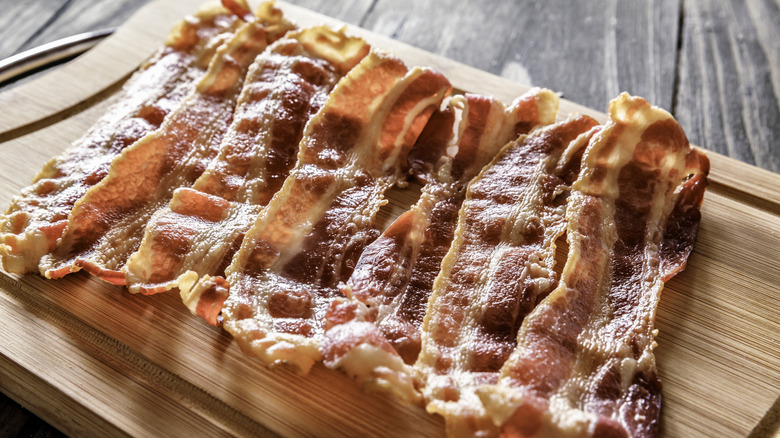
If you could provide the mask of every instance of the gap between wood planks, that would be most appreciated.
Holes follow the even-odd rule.
[[[373,0],[371,4],[361,18],[358,24],[359,27],[364,28],[365,28],[365,25],[366,21],[373,11],[379,0]]]
[[[65,3],[59,6],[55,12],[40,26],[38,27],[36,31],[21,44],[19,46],[16,52],[18,53],[23,48],[40,36],[48,27],[58,19],[65,10],[69,7],[72,0],[65,0]]]
[[[675,62],[674,78],[673,83],[672,100],[670,110],[671,114],[676,117],[678,101],[678,97],[680,82],[680,64],[683,42],[683,31],[685,22],[684,21],[685,14],[684,13],[684,4],[685,0],[680,0],[678,12],[677,39]]]
[[[440,7],[460,7],[443,22],[437,9],[411,3],[398,5],[386,1],[368,0],[352,5],[350,12],[342,5],[303,0],[290,0],[377,32],[392,33],[392,29],[376,28],[382,21],[393,17],[418,15],[420,19],[405,24],[398,37],[408,43],[428,41],[418,35],[421,26],[448,23],[456,18],[461,38],[467,36],[475,41],[486,38],[493,41],[489,35],[473,39],[483,19],[502,19],[521,27],[514,36],[516,26],[498,26],[500,33],[512,30],[512,34],[496,41],[502,46],[490,65],[485,64],[484,48],[473,42],[440,44],[438,55],[464,57],[479,68],[502,72],[506,76],[514,76],[519,64],[531,72],[529,79],[546,69],[550,74],[536,85],[546,85],[559,91],[566,91],[580,83],[595,84],[611,77],[620,82],[610,87],[625,88],[639,94],[646,93],[661,106],[667,106],[684,127],[693,143],[775,172],[780,171],[780,151],[776,144],[780,134],[780,109],[776,108],[778,75],[778,50],[772,51],[772,42],[777,33],[772,24],[779,20],[777,6],[770,1],[758,0],[739,5],[720,0],[696,2],[680,0],[656,0],[642,7],[604,0],[615,21],[604,20],[591,14],[600,7],[576,6],[581,16],[562,23],[579,24],[598,34],[600,26],[607,26],[595,38],[612,38],[618,54],[609,54],[619,71],[605,72],[606,65],[585,68],[572,74],[572,63],[578,64],[582,57],[568,59],[566,48],[577,41],[558,40],[583,34],[549,30],[529,17],[535,15],[548,20],[559,20],[569,15],[562,12],[551,15],[560,5],[555,2],[536,4],[530,1],[508,8],[497,2],[496,7],[503,11],[516,11],[510,16],[493,14],[485,8],[451,1]],[[45,23],[30,36],[26,36],[24,44],[35,42],[52,27],[86,8],[83,0],[62,0],[53,15],[45,14]],[[642,66],[636,63],[645,58],[661,66],[641,74]],[[592,97],[585,103],[603,110],[604,98]],[[718,53],[722,62],[712,68],[707,53]],[[522,62],[515,56],[524,51],[524,41],[532,45]],[[563,47],[560,56],[549,56],[547,48]],[[717,76],[730,75],[734,77],[714,82],[714,70],[720,70]],[[665,88],[671,88],[671,95],[653,96]],[[588,28],[591,18],[599,23],[594,29]],[[457,35],[443,35],[437,39],[452,40]],[[458,15],[474,15],[477,10],[483,14],[467,19]],[[580,102],[583,98],[581,94],[568,96]],[[600,57],[598,51],[591,50],[593,56]],[[592,85],[597,94],[602,87]],[[576,75],[589,76],[583,79],[575,79]]]

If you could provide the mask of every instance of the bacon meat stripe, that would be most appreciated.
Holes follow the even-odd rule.
[[[291,27],[283,20],[278,10],[274,10],[276,23],[267,27],[262,19],[244,23],[227,42],[220,47],[211,62],[207,72],[190,95],[165,120],[161,127],[123,150],[112,163],[107,176],[87,191],[75,204],[69,216],[62,238],[54,251],[41,259],[40,270],[47,278],[58,278],[83,268],[88,272],[114,284],[124,284],[124,274],[120,271],[130,255],[139,247],[145,226],[153,212],[168,204],[175,188],[192,185],[215,156],[221,139],[230,124],[238,95],[248,68],[257,55],[264,50],[269,42],[275,40]]]
[[[325,102],[335,83],[368,53],[369,47],[363,40],[350,37],[326,27],[318,27],[290,33],[259,55],[249,72],[235,112],[233,123],[222,141],[219,154],[191,188],[180,188],[175,191],[169,207],[160,210],[148,224],[140,249],[130,257],[125,269],[127,284],[131,292],[155,293],[179,287],[185,295],[191,286],[203,275],[223,275],[245,233],[274,194],[279,190],[294,164],[305,124]]]
[[[569,254],[558,287],[525,319],[518,335],[518,346],[502,368],[498,384],[484,387],[478,392],[490,417],[504,435],[517,437],[570,436],[650,437],[657,433],[662,391],[653,356],[655,311],[664,282],[683,268],[694,242],[700,216],[699,209],[706,185],[709,162],[704,154],[690,147],[682,130],[672,116],[641,99],[623,94],[609,104],[610,119],[602,131],[593,137],[583,159],[582,171],[573,188],[567,207]]]
[[[443,76],[429,69],[408,69],[399,59],[373,50],[338,84],[321,110],[308,124],[301,144],[296,167],[244,238],[242,245],[226,272],[227,278],[205,276],[183,300],[196,311],[202,302],[220,302],[229,293],[222,309],[223,324],[245,351],[258,357],[266,364],[286,363],[304,372],[319,358],[325,312],[333,299],[340,295],[336,285],[348,279],[362,250],[377,234],[372,222],[383,201],[383,193],[403,178],[405,158],[428,119],[452,87]]]
[[[609,122],[600,127],[590,117],[575,115],[553,125],[559,100],[551,91],[534,89],[507,107],[492,98],[468,94],[447,98],[452,87],[444,76],[427,68],[409,69],[402,61],[342,32],[320,27],[296,30],[269,1],[252,13],[245,0],[223,0],[223,7],[207,6],[177,25],[160,51],[127,81],[116,104],[62,155],[51,160],[0,218],[0,253],[5,271],[23,273],[37,270],[51,279],[82,269],[114,284],[126,284],[131,291],[151,294],[179,288],[184,305],[213,325],[223,325],[243,350],[268,365],[286,364],[305,374],[318,359],[353,376],[366,387],[392,392],[404,403],[424,401],[427,411],[444,416],[449,436],[576,437],[649,437],[657,434],[662,393],[654,358],[655,312],[664,282],[683,269],[695,241],[709,168],[707,156],[691,147],[672,115],[624,93],[609,104]],[[423,186],[419,200],[380,235],[374,223],[388,190],[412,176]],[[568,257],[559,279],[555,271],[556,241],[567,232]]]
[[[19,273],[37,271],[40,257],[53,250],[67,223],[68,216],[74,204],[90,188],[106,176],[111,162],[123,149],[159,127],[166,116],[194,89],[197,82],[204,74],[218,46],[231,36],[242,22],[235,15],[226,9],[212,5],[203,8],[174,27],[164,46],[126,82],[121,93],[121,99],[109,109],[83,137],[76,141],[61,155],[48,162],[29,187],[16,197],[0,220],[0,253],[5,271]],[[271,10],[262,9],[263,15]]]
[[[568,186],[576,176],[582,151],[597,122],[587,116],[572,116],[567,120],[532,132],[507,145],[485,169],[470,183],[460,212],[454,241],[442,262],[441,271],[434,283],[422,329],[422,347],[416,365],[428,411],[444,416],[449,434],[476,434],[495,432],[487,418],[475,390],[483,385],[497,382],[500,368],[515,346],[517,331],[524,318],[556,284],[554,269],[555,241],[565,230],[564,210]]]
[[[412,401],[420,397],[412,384],[413,371],[402,364],[412,365],[420,352],[420,329],[434,281],[439,272],[441,263],[451,244],[467,185],[507,142],[536,126],[553,123],[557,112],[558,98],[552,91],[535,89],[520,98],[507,110],[501,102],[486,97],[468,94],[451,98],[446,108],[434,113],[410,154],[409,159],[413,175],[425,184],[420,199],[410,210],[400,216],[379,238],[366,248],[343,291],[350,299],[334,300],[327,316],[330,328],[326,333],[323,352],[326,365],[344,370],[364,384],[389,390],[405,401]]]

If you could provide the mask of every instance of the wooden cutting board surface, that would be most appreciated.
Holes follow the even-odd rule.
[[[305,377],[283,369],[267,369],[240,351],[227,334],[190,315],[174,293],[148,297],[134,295],[81,273],[52,282],[36,275],[18,276],[0,271],[0,390],[70,435],[175,435],[442,436],[444,422],[418,406],[403,406],[387,395],[363,393],[349,378],[318,365]],[[712,183],[705,197],[698,240],[686,270],[666,285],[657,316],[657,363],[664,386],[661,436],[765,436],[778,432],[780,400],[780,176],[710,152]],[[161,44],[173,23],[199,6],[200,0],[160,0],[145,7],[113,36],[80,58],[50,74],[0,95],[0,158],[0,205],[3,209],[23,186],[27,185],[50,157],[60,153],[101,115],[126,76]],[[365,37],[374,45],[394,52],[411,65],[431,65],[446,74],[457,89],[493,95],[509,102],[527,87],[350,26],[350,31]],[[285,15],[302,25],[326,23],[342,25],[330,19],[282,2]],[[385,223],[414,199],[408,192],[395,190],[382,218]],[[560,116],[582,111],[604,121],[604,114],[563,100]]]

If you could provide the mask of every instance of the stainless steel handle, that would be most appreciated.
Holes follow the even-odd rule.
[[[0,61],[0,84],[4,83],[37,68],[43,67],[69,57],[83,53],[114,32],[117,28],[109,28],[75,35],[54,41],[14,55]]]

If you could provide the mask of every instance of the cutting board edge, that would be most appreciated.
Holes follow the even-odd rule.
[[[34,287],[24,282],[21,276],[0,271],[0,307],[5,317],[0,323],[1,328],[10,321],[28,321],[32,329],[44,336],[27,345],[8,342],[0,346],[0,388],[19,403],[29,407],[35,414],[69,434],[105,436],[152,436],[173,432],[152,419],[163,420],[165,413],[175,416],[188,415],[198,419],[199,427],[190,431],[209,432],[216,435],[253,436],[277,436],[274,432],[213,395],[196,383],[177,374],[121,341],[103,332],[95,325],[45,297],[39,297]],[[155,406],[142,406],[129,415],[123,411],[132,406],[103,398],[100,390],[110,383],[120,384],[123,389],[120,400],[133,403],[134,397],[149,399],[149,394],[157,394]],[[34,359],[35,348],[43,348],[60,357],[56,365]],[[111,354],[111,361],[106,361],[104,356]]]
[[[775,174],[716,153],[707,151],[711,158],[715,158],[713,167],[717,170],[729,168],[732,163],[737,163],[739,168],[743,170],[747,168],[757,169],[762,176],[755,180],[749,178],[746,180],[737,180],[737,183],[742,182],[736,188],[743,193],[750,193],[752,185],[761,184],[761,179],[766,178],[776,187],[780,186],[780,175]],[[490,73],[478,70],[438,56],[404,44],[396,41],[397,44],[426,54],[432,58],[440,59],[442,63],[451,65],[453,69],[460,66],[465,70],[470,72],[475,71],[477,76],[488,78],[498,84],[502,84],[509,83],[513,85],[509,88],[513,90],[523,90],[529,88]],[[562,107],[569,107],[580,112],[594,116],[602,121],[605,117],[604,114],[568,101],[562,100]],[[774,205],[780,205],[777,199],[766,198],[761,195],[761,199],[764,199]],[[733,187],[734,182],[727,180],[721,184]],[[764,417],[772,414],[773,410],[771,407],[769,411]],[[158,0],[152,4],[164,3],[164,0]],[[285,3],[279,2],[281,7],[285,7]],[[460,88],[456,82],[456,88],[462,89],[470,87]],[[385,39],[387,38],[377,36],[377,38]],[[714,177],[717,180],[717,171]],[[734,177],[741,176],[746,175],[734,175]],[[501,99],[506,101],[506,96]],[[68,107],[63,110],[67,111]]]

